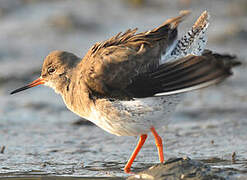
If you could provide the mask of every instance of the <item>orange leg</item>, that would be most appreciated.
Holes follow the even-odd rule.
[[[154,127],[153,128],[152,126],[151,131],[155,138],[155,143],[157,147],[160,161],[162,164],[164,161],[163,148],[162,139],[161,138],[156,131]]]
[[[126,173],[130,173],[130,169],[133,162],[140,150],[145,142],[146,138],[147,138],[147,134],[142,134],[144,135],[141,135],[138,143],[136,147],[129,160],[125,166],[124,170]]]

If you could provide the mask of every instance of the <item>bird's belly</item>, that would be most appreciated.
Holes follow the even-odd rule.
[[[139,98],[131,101],[116,101],[110,102],[104,107],[97,107],[93,109],[91,115],[87,118],[103,129],[113,134],[120,136],[137,136],[141,134],[149,133],[151,127],[155,127],[157,129],[169,123],[170,116],[174,112],[177,105],[183,98],[183,95],[179,94],[174,95],[166,96],[159,97]]]

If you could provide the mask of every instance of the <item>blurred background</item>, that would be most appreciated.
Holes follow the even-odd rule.
[[[11,91],[39,77],[43,60],[50,51],[57,50],[69,51],[82,58],[91,46],[129,28],[139,27],[139,32],[149,30],[159,25],[167,19],[177,15],[180,10],[191,10],[192,14],[179,27],[179,36],[190,29],[197,17],[206,9],[210,14],[211,19],[208,31],[208,48],[217,52],[237,55],[242,62],[242,66],[234,69],[234,75],[222,84],[198,91],[190,93],[174,115],[170,125],[161,129],[159,134],[164,138],[165,150],[165,158],[188,156],[192,158],[210,163],[215,167],[225,170],[229,168],[235,169],[234,175],[244,177],[247,170],[247,130],[247,85],[246,81],[247,73],[246,69],[247,19],[247,0],[241,0],[228,1],[222,0],[99,0],[0,0],[0,176],[13,175],[55,175],[90,176],[123,176],[123,167],[135,146],[136,137],[117,137],[108,133],[89,123],[81,121],[79,117],[67,110],[60,97],[47,87],[37,87],[15,95],[8,95]],[[133,165],[135,170],[144,169],[158,162],[158,158],[152,135],[150,137]],[[232,155],[235,151],[236,157],[235,162],[232,161]]]

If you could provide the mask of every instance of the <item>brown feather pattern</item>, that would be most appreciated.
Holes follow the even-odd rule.
[[[125,89],[132,81],[132,79],[138,75],[155,69],[159,66],[160,54],[165,53],[165,49],[174,41],[177,36],[177,26],[189,12],[184,12],[177,17],[168,20],[158,27],[150,31],[140,33],[136,34],[137,29],[128,30],[124,33],[119,33],[111,38],[101,43],[97,43],[92,47],[77,68],[83,72],[85,81],[87,85],[91,90],[101,94],[107,95],[112,94],[112,91]]]
[[[210,82],[215,79],[222,79],[231,75],[230,70],[234,63],[234,57],[230,56],[215,54],[207,50],[202,56],[195,56],[191,55],[174,61],[165,63],[161,65],[160,62],[161,55],[165,53],[166,49],[173,43],[177,36],[177,25],[190,13],[187,11],[181,13],[178,17],[173,18],[166,21],[160,26],[150,31],[140,33],[136,34],[137,29],[130,29],[123,33],[119,33],[111,38],[103,42],[95,44],[89,51],[77,67],[79,73],[84,75],[78,80],[83,82],[92,93],[107,97],[112,97],[120,99],[128,97],[146,97],[153,96],[158,93],[171,92],[185,89],[191,87]],[[202,21],[206,18],[207,13],[203,13],[196,24],[199,26]]]

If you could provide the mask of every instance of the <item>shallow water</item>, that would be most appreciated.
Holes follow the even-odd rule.
[[[123,172],[123,168],[138,140],[134,137],[118,137],[107,133],[95,126],[85,125],[73,125],[80,118],[68,111],[59,96],[46,87],[35,88],[12,96],[8,95],[10,91],[38,77],[40,67],[44,58],[50,50],[58,49],[70,51],[81,56],[96,42],[107,38],[128,28],[140,27],[140,30],[146,30],[162,23],[166,17],[172,17],[181,9],[195,9],[190,17],[180,28],[186,28],[190,26],[195,18],[206,8],[211,14],[212,22],[209,29],[209,47],[220,52],[228,52],[232,54],[238,54],[244,62],[242,66],[234,70],[235,75],[220,85],[188,94],[186,98],[172,118],[172,124],[159,130],[159,135],[164,138],[165,152],[165,158],[188,156],[193,159],[200,160],[209,164],[216,169],[222,169],[226,172],[234,172],[232,177],[239,178],[247,177],[247,130],[247,105],[246,60],[247,52],[241,48],[246,46],[247,38],[246,14],[247,6],[245,1],[237,1],[226,3],[222,1],[202,1],[198,2],[176,1],[172,3],[168,1],[147,1],[145,6],[133,6],[125,1],[83,1],[75,0],[71,2],[65,0],[55,1],[10,1],[6,0],[0,2],[0,100],[0,148],[6,146],[0,155],[0,177],[36,177],[42,179],[40,175],[51,178],[55,176],[82,177],[118,177],[127,177]],[[158,156],[152,135],[151,134],[133,165],[133,171],[140,171],[158,163]],[[234,151],[236,156],[232,158]]]

